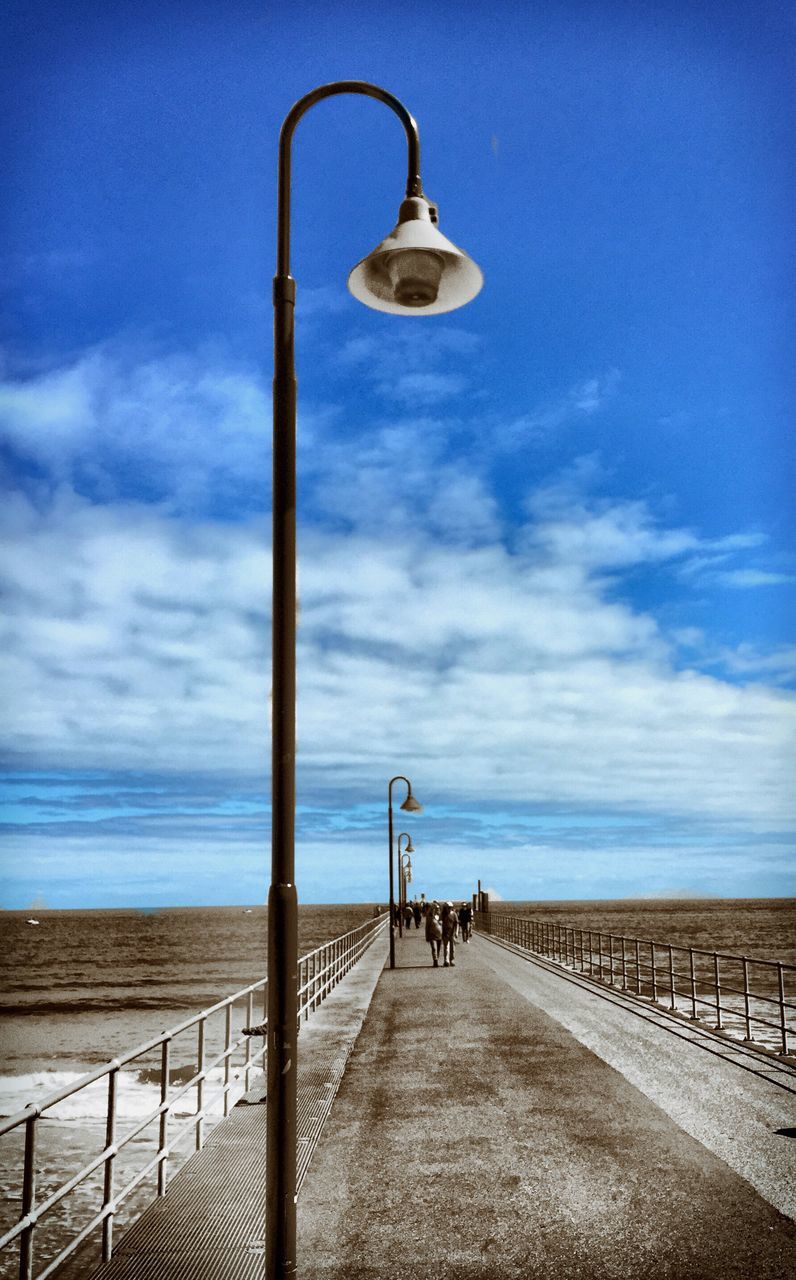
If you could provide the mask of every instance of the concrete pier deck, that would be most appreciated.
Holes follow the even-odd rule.
[[[301,1280],[365,1280],[403,1275],[416,1280],[575,1280],[774,1280],[796,1275],[796,1226],[781,1210],[796,1203],[794,1139],[783,1132],[795,1125],[796,1073],[784,1066],[772,1077],[706,1034],[692,1042],[667,1018],[662,1028],[638,1015],[629,999],[609,1004],[601,992],[480,938],[458,949],[455,969],[431,969],[426,942],[413,931],[397,946],[399,969],[384,971],[298,1202]],[[604,1046],[586,1047],[582,1028],[567,1029],[558,1016],[600,1028]],[[726,1143],[725,1159],[685,1129],[684,1121]],[[673,1089],[681,1113],[675,1122],[666,1088]]]
[[[300,1055],[310,1085],[318,1062],[333,1058],[344,1071],[333,1107],[316,1108],[312,1156],[298,1202],[300,1280],[373,1280],[401,1275],[417,1280],[787,1280],[796,1274],[796,1070],[681,1024],[616,991],[607,991],[481,937],[458,947],[454,969],[433,969],[423,935],[413,930],[397,943],[398,969],[381,968],[385,952],[366,957],[301,1032]],[[96,1280],[263,1280],[264,1107],[256,1094],[230,1117],[119,1244],[116,1256],[96,1273]]]

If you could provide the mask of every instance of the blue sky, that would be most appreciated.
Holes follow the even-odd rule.
[[[744,896],[793,894],[794,634],[793,402],[793,15],[784,5],[624,4],[268,4],[11,4],[1,118],[10,175],[2,200],[4,290],[0,408],[5,746],[2,907],[262,902],[269,882],[270,370],[276,139],[289,105],[316,85],[339,78],[374,80],[401,98],[420,123],[425,191],[440,205],[440,229],[481,264],[485,289],[466,309],[440,317],[393,318],[363,309],[345,290],[347,271],[392,228],[406,175],[403,129],[383,105],[357,96],[320,103],[298,126],[294,156],[293,270],[298,282],[299,466],[299,794],[297,878],[303,901],[384,898],[386,782],[406,772],[426,809],[412,824],[417,890],[462,895],[480,878],[503,898],[590,898],[680,892]]]

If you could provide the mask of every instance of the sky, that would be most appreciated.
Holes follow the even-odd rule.
[[[262,903],[269,883],[271,310],[278,128],[294,100],[334,79],[369,79],[398,96],[419,122],[425,192],[440,205],[440,229],[483,268],[484,290],[466,308],[441,316],[390,317],[364,308],[346,292],[347,273],[394,225],[406,174],[404,129],[384,104],[353,94],[320,103],[298,125],[293,155],[293,273],[297,280],[299,559],[297,880],[300,902],[385,900],[387,782],[407,774],[425,811],[395,825],[413,835],[414,890],[461,897],[481,882],[505,900],[794,894],[794,473],[793,8],[775,3],[472,3],[170,3],[10,2],[0,117],[7,176],[1,200],[3,307],[0,413],[4,740],[2,908]]]

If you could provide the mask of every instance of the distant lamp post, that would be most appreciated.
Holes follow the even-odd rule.
[[[419,161],[419,137],[415,121],[398,99],[375,85],[357,81],[340,81],[318,87],[295,103],[286,117],[280,133],[278,167],[277,270],[274,280],[273,489],[272,874],[268,900],[268,940],[266,1226],[264,1270],[269,1280],[296,1275],[296,1134],[298,906],[295,878],[296,404],[294,349],[294,310],[297,286],[290,273],[291,144],[296,125],[308,109],[324,98],[349,92],[376,98],[394,110],[404,127],[408,148],[408,177],[396,227],[382,243],[350,273],[349,287],[356,298],[377,310],[413,316],[446,312],[472,300],[483,282],[479,268],[436,229],[436,209],[423,195]]]
[[[398,781],[404,781],[407,786],[407,797],[400,807],[404,811],[422,813],[422,807],[413,795],[410,781],[402,775],[397,775],[390,780],[388,787],[388,832],[389,900],[390,922],[389,956],[390,968],[395,969],[395,912],[393,860],[394,854],[393,827],[392,792],[393,784]],[[399,927],[402,936],[401,918],[399,913]]]
[[[411,836],[407,833],[403,832],[398,834],[397,843],[397,849],[399,865],[399,895],[398,910],[399,936],[402,937],[403,911],[406,898],[406,886],[404,857],[408,858],[409,876],[411,881],[411,859],[409,855],[415,851],[411,841]],[[405,836],[407,843],[402,854],[401,847],[401,841]]]
[[[412,866],[411,857],[405,854],[406,860],[404,863],[403,856],[401,861],[402,881],[403,904],[404,914],[408,903],[408,886],[412,880]]]

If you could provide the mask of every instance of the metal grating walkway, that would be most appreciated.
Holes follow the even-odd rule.
[[[264,1280],[264,1241],[266,1164],[265,1087],[262,1082],[234,1107],[231,1114],[212,1131],[203,1149],[188,1160],[168,1187],[166,1196],[155,1201],[119,1241],[112,1259],[91,1273],[92,1280]],[[299,1042],[298,1091],[298,1186],[300,1190],[384,963],[387,940],[375,943],[301,1030]]]

